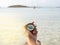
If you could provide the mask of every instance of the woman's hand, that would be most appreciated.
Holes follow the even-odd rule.
[[[37,35],[37,29],[35,27],[35,30],[31,33],[28,29],[27,31],[26,26],[24,26],[24,32],[26,36],[28,45],[36,45]],[[32,22],[34,26],[37,26],[33,23],[35,22]]]

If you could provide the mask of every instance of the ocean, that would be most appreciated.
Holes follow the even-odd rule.
[[[24,28],[23,28],[25,24],[29,23],[34,21],[37,26],[38,34],[37,39],[40,40],[42,45],[60,45],[60,8],[0,8],[0,45],[23,45],[26,40],[26,38],[24,34]]]

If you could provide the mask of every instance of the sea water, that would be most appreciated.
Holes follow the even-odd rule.
[[[24,28],[23,29],[24,25],[30,22],[33,22],[34,21],[37,26],[38,34],[37,39],[40,40],[42,45],[60,45],[60,8],[0,8],[0,45],[23,45],[26,40],[26,38],[24,34],[24,30],[23,32]]]

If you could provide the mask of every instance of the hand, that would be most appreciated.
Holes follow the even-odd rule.
[[[24,30],[25,28],[24,32],[27,38],[27,43],[31,45],[36,45],[37,35],[37,29],[36,27],[32,33],[28,30],[27,31],[26,26],[24,26]],[[35,27],[37,26],[33,23],[35,22],[32,22]]]
[[[35,24],[34,23],[33,21],[32,23],[35,27],[34,31],[30,32],[30,31],[26,29],[26,24],[24,27],[24,32],[26,36],[30,35],[37,36],[37,29]]]

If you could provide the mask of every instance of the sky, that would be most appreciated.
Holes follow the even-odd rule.
[[[31,6],[36,6],[41,7],[39,6],[48,7],[55,7],[60,6],[60,0],[0,0],[0,6],[2,7],[6,7],[10,5],[14,5],[18,4],[22,5],[20,4],[24,5]]]

